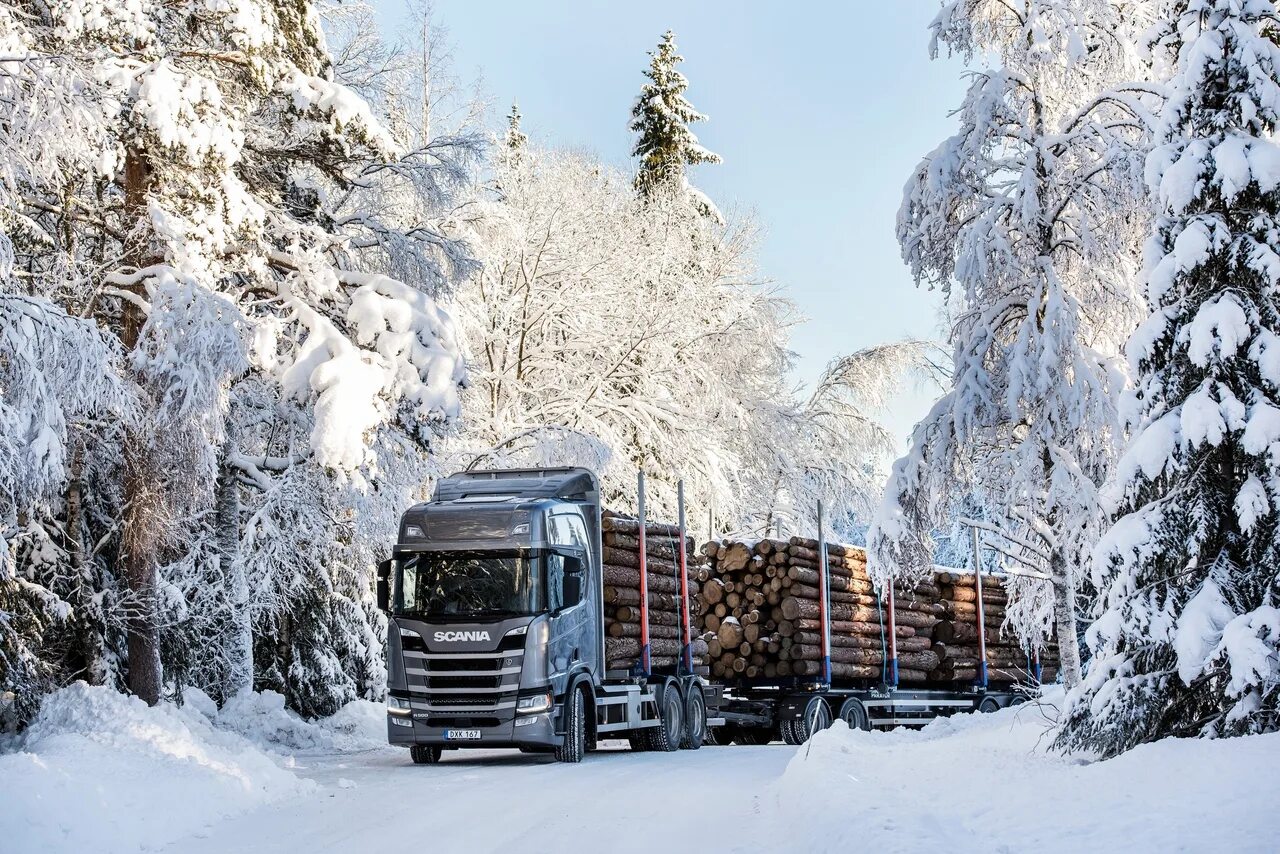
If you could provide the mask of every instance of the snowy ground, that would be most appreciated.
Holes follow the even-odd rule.
[[[412,766],[405,751],[381,746],[382,711],[372,704],[357,704],[318,726],[285,713],[274,696],[256,697],[220,714],[200,698],[183,709],[152,709],[105,691],[78,688],[58,696],[20,750],[0,757],[0,848],[6,851],[343,852],[397,849],[418,840],[431,852],[556,849],[580,844],[611,851],[753,851],[1036,852],[1185,851],[1275,852],[1280,849],[1280,825],[1272,814],[1280,781],[1280,734],[1225,741],[1168,741],[1140,748],[1106,764],[1058,757],[1043,750],[1044,719],[1035,707],[939,722],[921,732],[861,733],[837,725],[803,747],[709,747],[693,753],[631,754],[624,746],[608,747],[576,767],[504,751],[453,752],[437,767]]]

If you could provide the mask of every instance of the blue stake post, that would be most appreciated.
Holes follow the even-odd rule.
[[[823,668],[823,682],[828,686],[831,682],[831,657],[829,567],[824,527],[823,505],[820,500],[817,505],[820,587],[820,609],[822,628],[821,648]]]

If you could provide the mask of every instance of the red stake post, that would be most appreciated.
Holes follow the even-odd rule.
[[[679,541],[677,545],[679,578],[679,587],[681,599],[682,643],[682,663],[686,673],[692,673],[691,636],[691,626],[689,608],[688,577],[686,546],[686,523],[683,479],[677,483],[678,523]]]
[[[640,631],[640,656],[637,667],[640,676],[649,677],[651,669],[648,589],[647,578],[647,546],[646,542],[647,528],[645,501],[645,481],[642,469],[638,474],[638,489],[637,512],[639,524],[639,565]]]
[[[899,666],[896,641],[895,592],[891,578],[887,586],[887,596],[885,600],[887,605],[888,641],[888,682],[890,687],[897,688],[899,680]]]
[[[988,684],[988,666],[985,633],[985,618],[983,600],[981,549],[978,528],[972,527],[975,579],[977,626],[979,645],[979,663],[978,684],[985,689]]]

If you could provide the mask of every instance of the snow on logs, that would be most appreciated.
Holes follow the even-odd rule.
[[[795,536],[789,540],[719,541],[705,544],[701,551],[709,563],[702,571],[700,628],[706,636],[713,677],[765,679],[793,676],[812,677],[822,675],[819,542]],[[938,573],[912,584],[895,586],[893,613],[900,683],[973,681],[978,675],[977,592],[972,575]],[[859,547],[828,543],[832,678],[880,680],[884,676],[888,649],[889,616],[866,572],[865,552]],[[989,683],[1029,682],[1028,657],[1015,641],[999,632],[1008,600],[1001,578],[984,575],[982,598],[985,616]],[[1057,651],[1051,647],[1042,660],[1044,682],[1056,677]]]
[[[641,649],[640,566],[639,520],[605,510],[602,518],[605,646],[607,666],[610,670],[631,669],[639,660]],[[682,645],[678,567],[679,532],[677,526],[650,522],[645,527],[646,576],[649,610],[650,663],[652,668],[668,668],[677,665]],[[705,665],[707,646],[696,631],[698,610],[701,606],[697,591],[706,574],[705,561],[695,549],[692,539],[686,538],[685,547],[690,596],[689,613],[694,625],[692,648],[695,668]]]

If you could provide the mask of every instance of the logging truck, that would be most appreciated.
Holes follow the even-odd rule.
[[[981,666],[967,678],[899,685],[899,637],[913,630],[896,626],[893,591],[874,609],[886,622],[878,668],[848,662],[873,660],[873,653],[837,646],[833,664],[832,619],[849,620],[853,606],[833,601],[832,573],[819,510],[819,540],[791,546],[812,568],[790,567],[811,597],[797,602],[807,652],[803,670],[749,679],[717,667],[715,679],[705,665],[708,645],[692,624],[689,559],[682,486],[678,493],[678,525],[657,525],[646,520],[643,474],[637,480],[638,519],[603,513],[598,480],[587,468],[463,472],[439,481],[432,499],[405,512],[392,556],[378,566],[378,605],[388,616],[388,741],[408,747],[415,764],[435,764],[446,749],[507,747],[554,754],[559,761],[578,762],[603,738],[626,738],[635,750],[697,749],[705,743],[766,744],[775,740],[797,745],[838,718],[854,728],[917,726],[955,712],[989,712],[1024,699],[1008,679],[988,680],[981,574],[972,597]],[[912,664],[920,659],[904,639],[903,661]],[[848,580],[834,597],[849,597]]]
[[[709,708],[718,704],[718,691],[694,670],[686,574],[676,642],[680,653],[655,665],[648,636],[646,571],[639,570],[643,633],[634,642],[640,654],[630,668],[611,668],[604,629],[602,512],[597,477],[585,468],[461,472],[440,481],[431,500],[405,512],[392,556],[377,567],[378,606],[388,615],[388,731],[391,744],[408,746],[415,764],[436,764],[445,749],[507,747],[554,754],[559,761],[577,762],[603,738],[627,738],[635,749],[670,750],[699,748],[705,740]],[[645,526],[636,531],[644,554]],[[684,567],[685,549],[679,549],[679,566]]]

